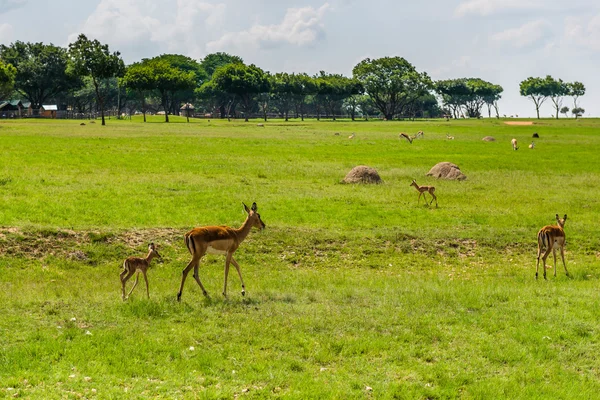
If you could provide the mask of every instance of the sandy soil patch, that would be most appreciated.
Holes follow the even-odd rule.
[[[505,121],[504,124],[511,125],[520,125],[518,126],[532,125],[534,124],[533,121]]]

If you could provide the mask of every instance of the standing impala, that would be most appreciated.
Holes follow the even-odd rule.
[[[146,258],[130,257],[125,260],[123,264],[123,270],[120,274],[120,278],[122,285],[122,299],[125,300],[129,297],[137,285],[140,272],[143,273],[147,290],[147,296],[149,299],[149,291],[147,275],[147,271],[150,265],[151,260],[155,257],[163,258],[156,249],[154,243],[150,243],[148,247],[148,254]],[[135,281],[133,286],[127,295],[125,295],[125,287],[126,283],[137,270],[137,273]]]
[[[538,273],[541,253],[544,248],[547,249],[542,257],[543,261],[544,279],[546,279],[546,260],[551,250],[553,252],[554,262],[554,275],[556,278],[556,249],[559,248],[564,268],[567,276],[569,276],[568,270],[567,270],[564,258],[564,248],[565,240],[564,225],[567,218],[565,213],[564,218],[560,219],[558,214],[556,214],[556,218],[558,226],[549,225],[542,228],[538,233],[538,246],[536,272],[536,280],[538,277]]]
[[[437,198],[435,194],[434,195],[435,189],[435,187],[431,186],[419,186],[413,178],[412,184],[411,182],[410,186],[414,186],[419,193],[418,200],[418,204],[421,196],[422,194],[426,203],[426,201],[425,192],[429,193],[432,197],[430,204],[435,200],[436,202],[436,208],[438,205]]]
[[[185,242],[188,249],[192,256],[192,260],[188,264],[183,273],[180,288],[176,299],[180,301],[185,281],[188,274],[194,268],[194,278],[202,290],[204,295],[209,296],[201,282],[198,273],[200,259],[207,253],[225,255],[225,263],[223,296],[226,296],[227,281],[230,263],[233,263],[239,275],[242,286],[242,296],[245,296],[245,287],[239,265],[232,256],[239,246],[249,234],[252,227],[264,229],[265,225],[257,211],[257,206],[255,202],[250,209],[243,203],[242,203],[248,215],[241,227],[237,229],[225,226],[207,226],[194,229],[185,234]]]

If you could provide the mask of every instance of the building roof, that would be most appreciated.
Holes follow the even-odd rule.
[[[19,105],[23,106],[23,104],[21,100],[10,100],[9,103],[13,106],[18,107]]]
[[[194,108],[193,104],[189,103],[185,103],[187,104],[182,105],[180,109],[181,110],[186,110],[186,109],[190,110],[194,110]]]
[[[57,111],[58,109],[57,105],[42,105],[41,109],[42,108],[45,111]]]

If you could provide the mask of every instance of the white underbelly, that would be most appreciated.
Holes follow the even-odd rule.
[[[216,249],[211,246],[208,246],[207,251],[207,253],[211,254],[220,255],[226,255],[228,251]]]

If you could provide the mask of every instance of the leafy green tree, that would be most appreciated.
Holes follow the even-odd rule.
[[[369,116],[375,115],[378,111],[373,102],[372,98],[368,95],[358,95],[358,104],[361,113],[364,119],[367,120],[369,119]]]
[[[138,62],[128,66],[122,80],[123,85],[138,98],[140,104],[144,122],[146,122],[146,118],[147,106],[146,99],[154,88],[154,73],[148,62]]]
[[[119,52],[110,53],[108,45],[102,44],[97,40],[89,40],[85,35],[80,34],[77,40],[73,43],[69,44],[69,52],[73,65],[75,73],[81,76],[90,76],[95,89],[97,99],[101,113],[102,125],[105,125],[105,117],[104,113],[105,105],[105,98],[101,93],[100,87],[102,80],[118,77],[122,76],[125,70],[124,64]]]
[[[573,97],[574,107],[575,108],[579,108],[578,101],[579,97],[585,95],[586,89],[583,83],[575,81],[575,82],[570,83],[566,84],[568,85],[568,95]]]
[[[17,71],[11,64],[6,64],[0,60],[0,98],[7,99],[14,90],[14,84]]]
[[[563,82],[562,79],[555,80],[549,76],[547,76],[548,83],[551,89],[551,94],[550,98],[554,106],[555,110],[556,119],[560,118],[559,117],[559,112],[562,106],[563,97],[569,94],[569,87],[567,83]]]
[[[292,74],[291,78],[293,91],[293,98],[296,117],[297,118],[299,114],[303,122],[306,111],[306,105],[308,97],[316,94],[317,90],[315,79],[305,73],[300,73],[298,74]]]
[[[569,107],[565,107],[567,106],[560,108],[560,112],[566,116],[564,117],[568,117],[567,114],[569,111],[570,110]]]
[[[387,57],[372,60],[368,58],[362,61],[353,68],[353,77],[361,82],[366,92],[372,99],[375,105],[387,119],[391,120],[394,116],[403,114],[411,103],[429,91],[432,87],[431,79],[425,72],[419,73],[412,64],[400,57]]]
[[[273,99],[273,101],[279,112],[285,119],[285,121],[288,121],[289,113],[293,105],[295,91],[298,89],[294,85],[298,82],[292,78],[294,78],[294,74],[282,73],[273,74],[270,79],[271,92]]]
[[[584,109],[580,107],[576,107],[571,110],[572,114],[574,115],[576,119],[581,116],[585,113],[585,109]]]
[[[484,104],[488,104],[488,115],[491,115],[490,106],[500,98],[503,88],[478,78],[460,78],[458,79],[443,80],[435,83],[435,89],[441,96],[446,106],[453,111],[455,119],[462,113],[464,107],[464,111],[470,118],[477,118],[481,117],[481,111]]]
[[[248,121],[248,117],[254,105],[256,97],[259,93],[269,92],[269,82],[268,75],[261,69],[253,64],[247,65],[239,63],[236,63],[217,68],[212,77],[213,84],[216,89],[229,94],[238,99],[240,107],[244,111],[245,121]]]
[[[520,95],[527,97],[534,103],[538,119],[540,118],[539,111],[541,106],[549,97],[553,96],[555,85],[554,79],[549,74],[546,78],[534,77],[530,77],[520,83]]]
[[[341,112],[342,105],[344,100],[352,95],[356,95],[363,92],[363,88],[361,84],[358,80],[349,78],[339,74],[329,74],[322,71],[318,75],[314,77],[317,87],[317,106],[323,106],[327,116],[331,116],[334,121],[336,118],[336,113]]]
[[[162,59],[160,56],[146,61],[152,74],[151,79],[152,85],[158,93],[162,107],[165,112],[165,122],[169,122],[169,113],[170,105],[177,93],[181,91],[192,91],[196,86],[196,76],[194,72],[187,72],[174,66],[167,60]]]
[[[8,46],[0,45],[0,59],[16,68],[16,74],[14,80],[14,88],[31,102],[34,109],[39,109],[47,100],[80,87],[82,83],[80,79],[69,66],[69,57],[66,49],[52,45],[45,45],[41,43],[26,43],[18,41]]]
[[[235,64],[233,63],[243,64],[242,58],[223,52],[215,52],[207,55],[200,63],[201,68],[207,73],[208,77],[211,77],[218,68],[230,64]]]

